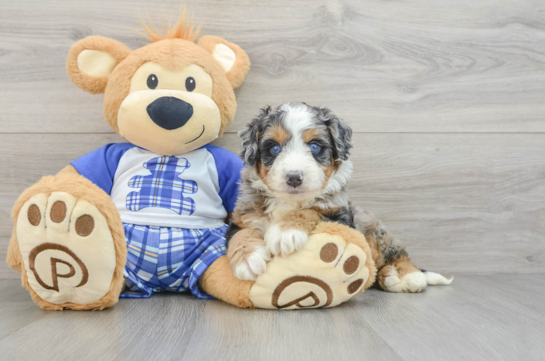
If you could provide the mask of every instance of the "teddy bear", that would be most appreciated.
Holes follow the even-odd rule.
[[[178,22],[161,34],[153,27],[145,26],[146,34],[151,43],[133,51],[114,39],[91,35],[75,43],[69,51],[66,67],[71,81],[80,88],[93,94],[104,94],[104,117],[113,130],[125,139],[126,143],[108,144],[72,162],[54,176],[46,176],[19,195],[12,212],[14,226],[6,260],[11,267],[21,272],[22,283],[39,306],[47,310],[100,310],[114,305],[121,298],[146,298],[157,292],[190,292],[198,298],[217,298],[238,307],[281,309],[332,307],[346,301],[370,286],[374,281],[376,272],[368,245],[361,233],[340,224],[318,224],[312,232],[305,248],[286,257],[275,257],[256,281],[243,281],[234,277],[225,255],[225,231],[237,198],[242,162],[235,154],[209,143],[221,137],[233,120],[237,106],[234,89],[242,84],[249,70],[250,61],[246,53],[237,45],[215,36],[200,36],[183,12]],[[353,255],[360,260],[358,269],[347,275],[342,269],[343,263]]]

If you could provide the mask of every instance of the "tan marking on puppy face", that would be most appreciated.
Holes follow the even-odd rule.
[[[320,165],[320,168],[323,170],[325,177],[322,188],[326,187],[330,178],[333,174],[338,168],[340,163],[339,164],[335,163],[334,159],[332,157],[330,163],[327,167]]]
[[[269,139],[273,139],[277,142],[282,145],[283,144],[287,141],[290,136],[290,134],[282,127],[277,125],[268,129],[264,135],[264,138]]]
[[[323,167],[322,165],[321,169],[322,168],[326,177],[325,183],[326,182],[327,184],[327,182],[336,169],[336,168],[334,165],[333,159],[328,167]]]
[[[308,129],[302,134],[302,138],[304,142],[308,144],[313,140],[317,138],[324,138],[324,131],[320,129]],[[320,168],[323,170],[325,177],[323,184],[323,187],[326,187],[329,179],[334,172],[338,167],[335,163],[333,158],[331,158],[330,164],[327,166],[320,165]]]
[[[258,173],[260,178],[263,182],[263,183],[269,187],[269,178],[268,180],[269,173],[271,168],[265,166],[261,160],[257,163]]]
[[[323,132],[321,130],[317,129],[309,129],[305,131],[304,130],[302,137],[303,141],[306,143],[308,143],[314,139],[319,137],[323,136]]]

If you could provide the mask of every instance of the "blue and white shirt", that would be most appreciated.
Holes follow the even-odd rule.
[[[228,213],[233,211],[238,194],[238,184],[243,166],[242,161],[234,154],[222,148],[210,145],[206,145],[191,152],[176,156],[166,156],[157,154],[128,143],[106,145],[76,160],[71,163],[81,175],[87,178],[110,195],[119,212],[123,223],[159,227],[185,228],[190,229],[221,227]]]

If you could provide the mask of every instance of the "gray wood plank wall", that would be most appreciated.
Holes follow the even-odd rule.
[[[238,146],[236,131],[253,117],[261,106],[297,100],[330,108],[353,126],[355,172],[350,189],[355,202],[380,215],[392,231],[404,239],[415,262],[422,267],[448,273],[528,273],[545,271],[545,2],[539,0],[431,1],[328,0],[276,1],[195,0],[185,2],[203,27],[202,33],[221,36],[244,47],[254,64],[246,81],[237,91],[239,108],[235,122],[218,144],[236,152]],[[107,0],[1,0],[0,5],[0,249],[0,278],[10,279],[19,277],[3,263],[11,230],[10,209],[19,193],[45,175],[52,174],[74,159],[106,143],[120,140],[102,118],[102,96],[88,95],[71,84],[63,66],[69,47],[76,41],[91,34],[112,37],[135,49],[148,42],[130,28],[139,28],[138,9],[159,23],[159,14],[177,16],[180,1]]]

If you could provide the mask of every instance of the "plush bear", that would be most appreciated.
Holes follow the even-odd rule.
[[[202,36],[196,43],[197,33],[183,14],[179,22],[163,34],[145,27],[151,43],[137,50],[131,50],[120,42],[100,36],[90,36],[73,45],[68,55],[67,70],[72,82],[84,90],[94,94],[104,93],[104,113],[107,123],[128,143],[108,144],[74,161],[56,175],[45,177],[21,194],[12,210],[14,228],[9,246],[7,263],[22,274],[22,282],[38,305],[47,310],[98,310],[114,305],[120,297],[147,297],[156,292],[181,292],[189,290],[199,298],[217,298],[239,307],[284,309],[335,306],[361,292],[374,281],[376,272],[369,248],[362,234],[343,225],[320,223],[313,232],[305,248],[287,257],[276,257],[269,264],[266,272],[255,281],[242,281],[234,277],[225,255],[226,222],[235,205],[242,162],[237,156],[221,148],[209,144],[222,135],[233,120],[237,106],[234,91],[243,81],[250,67],[249,58],[239,46],[215,36]],[[359,259],[359,266],[348,274],[342,270],[344,262],[353,255]]]

